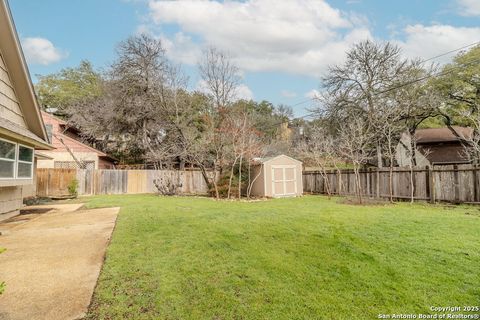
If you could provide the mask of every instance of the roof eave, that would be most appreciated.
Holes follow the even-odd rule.
[[[6,136],[15,140],[24,142],[35,147],[35,149],[42,150],[51,150],[55,148],[47,142],[42,142],[32,138],[28,137],[25,136],[16,132],[0,127],[0,134]]]

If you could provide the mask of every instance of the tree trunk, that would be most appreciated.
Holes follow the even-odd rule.
[[[378,168],[382,168],[383,166],[383,161],[381,145],[379,142],[377,145],[377,166]]]
[[[227,193],[227,199],[230,199],[231,189],[232,182],[234,174],[234,168],[236,164],[238,158],[236,156],[235,159],[232,165],[229,178],[229,183]]]
[[[410,177],[411,197],[411,203],[415,202],[414,201],[414,179],[413,181],[414,168],[412,164],[410,166]]]
[[[355,181],[357,194],[359,201],[360,205],[361,204],[363,203],[361,186],[361,182],[359,172],[359,168],[355,165],[354,164]]]
[[[336,170],[338,177],[338,195],[341,195],[343,189],[342,188],[342,176],[340,168],[337,166],[336,162],[334,162],[334,166]]]
[[[242,179],[242,167],[243,155],[240,156],[239,165],[239,176],[238,193],[238,199],[241,199],[241,195]]]
[[[324,181],[325,190],[326,190],[329,200],[331,197],[331,193],[329,179],[325,169],[324,166],[321,166],[321,171]]]
[[[390,202],[394,203],[393,202],[393,162],[391,162],[389,168],[389,194]]]
[[[251,163],[252,162],[248,161],[248,172],[247,189],[247,193],[246,195],[248,200],[250,197],[249,189],[251,182]]]
[[[249,199],[251,192],[251,188],[252,190],[253,185],[260,175],[262,174],[263,170],[263,166],[261,166],[260,169],[257,174],[251,182],[247,188],[247,196]]]
[[[213,186],[217,200],[219,198],[219,194],[217,185],[216,180],[217,171],[216,170],[216,166],[214,166],[214,172],[213,181],[210,181],[210,178],[209,178],[205,168],[202,164],[197,163],[197,164],[199,167],[205,182],[207,184],[207,188],[210,190]]]

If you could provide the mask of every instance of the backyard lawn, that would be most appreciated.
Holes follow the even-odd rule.
[[[453,306],[480,305],[480,207],[454,207],[402,204],[379,206],[358,206],[339,204],[339,200],[316,196],[255,202],[232,202],[190,197],[160,197],[151,195],[85,197],[88,207],[118,206],[122,207],[87,319],[376,319],[379,314],[404,313],[429,313],[430,306]]]

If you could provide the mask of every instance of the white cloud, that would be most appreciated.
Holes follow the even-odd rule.
[[[55,47],[52,42],[47,39],[39,37],[28,37],[22,39],[22,47],[26,58],[29,63],[34,64],[48,65],[59,61],[68,56],[68,54]]]
[[[199,45],[197,41],[193,42],[191,38],[199,38],[203,45],[212,45],[232,54],[240,68],[250,71],[280,71],[317,76],[326,70],[326,65],[342,62],[345,52],[353,43],[372,37],[364,19],[357,15],[344,13],[332,7],[323,0],[282,1],[272,0],[256,0],[219,2],[211,0],[197,1],[193,0],[177,1],[168,0],[164,1],[150,0],[149,4],[151,20],[158,26],[173,24],[180,26],[182,38],[177,40],[177,34],[170,40],[170,52],[178,52],[169,56],[184,62],[194,63],[199,51],[195,52],[187,58],[180,55],[184,50],[175,48],[185,46],[190,49]]]
[[[305,94],[305,97],[312,99],[319,99],[320,97],[320,91],[315,89],[313,89],[309,91]]]
[[[463,46],[476,42],[480,33],[480,28],[460,27],[455,27],[448,25],[440,25],[426,26],[418,24],[407,26],[404,30],[405,36],[405,40],[399,41],[393,41],[403,48],[405,55],[412,58],[418,57],[422,59],[427,59]],[[434,60],[441,63],[449,61],[453,54]]]
[[[201,48],[196,44],[192,40],[190,36],[185,34],[182,32],[178,32],[172,37],[174,38],[169,38],[164,35],[160,36],[161,41],[165,47],[167,56],[173,60],[181,63],[188,64],[195,64],[198,60],[198,58],[201,54]]]
[[[254,98],[253,92],[251,90],[247,85],[243,84],[241,84],[237,89],[236,94],[236,98],[239,99],[249,100],[253,100]]]
[[[297,96],[297,93],[289,90],[282,90],[280,93],[281,96],[287,98],[293,98]]]
[[[458,3],[460,7],[460,14],[466,16],[480,16],[480,1],[478,0],[458,0]]]

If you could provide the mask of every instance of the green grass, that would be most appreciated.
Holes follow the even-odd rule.
[[[478,207],[452,207],[402,204],[366,207],[339,204],[337,199],[311,196],[295,199],[282,199],[248,203],[219,201],[204,198],[140,196],[100,196],[86,199],[88,207],[115,206],[122,207],[88,316],[92,319],[376,319],[379,313],[429,313],[430,306],[478,305],[480,297],[480,212]]]

